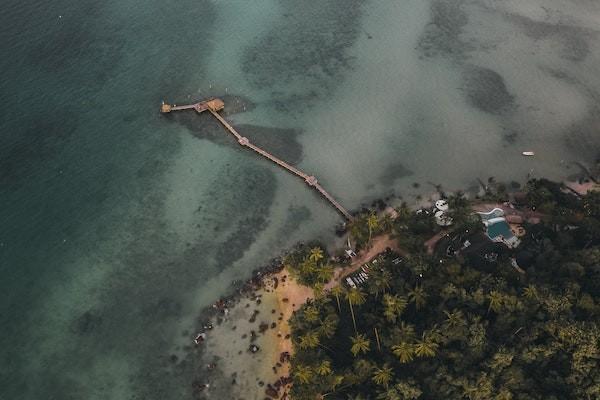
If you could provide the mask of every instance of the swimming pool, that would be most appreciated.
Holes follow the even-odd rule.
[[[493,223],[488,224],[487,229],[487,235],[493,240],[501,236],[505,239],[509,239],[514,236],[512,232],[508,223],[504,220],[500,220]]]

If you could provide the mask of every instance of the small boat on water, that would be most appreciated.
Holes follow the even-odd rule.
[[[532,151],[523,151],[522,154],[524,156],[533,156],[536,154]]]

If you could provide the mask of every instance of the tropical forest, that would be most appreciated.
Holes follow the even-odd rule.
[[[367,264],[368,277],[362,284],[348,285],[345,281],[328,288],[335,266],[343,265],[342,257],[329,256],[318,244],[301,247],[286,257],[287,264],[300,283],[315,288],[316,296],[294,313],[291,319],[293,348],[291,376],[293,380],[291,396],[296,400],[313,399],[393,400],[434,399],[505,400],[600,399],[600,193],[592,191],[581,196],[571,193],[559,184],[544,180],[533,180],[516,192],[490,181],[482,198],[468,200],[460,193],[444,196],[453,223],[449,226],[436,225],[433,213],[401,206],[396,208],[393,217],[383,216],[375,210],[366,210],[352,221],[348,231],[357,248],[369,248],[373,237],[388,234],[399,245],[394,249],[388,248]],[[518,247],[510,248],[500,243],[479,240],[486,230],[473,206],[486,201],[507,204],[536,215],[535,223],[521,222],[523,232]],[[434,248],[428,248],[426,241],[437,234],[440,239]]]

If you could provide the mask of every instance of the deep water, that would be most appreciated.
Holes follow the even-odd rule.
[[[52,2],[6,0],[0,18],[0,92],[4,97],[0,116],[0,399],[193,399],[192,382],[202,377],[203,369],[190,346],[200,310],[226,292],[233,280],[242,278],[298,240],[330,239],[340,216],[300,181],[231,143],[225,132],[207,115],[158,115],[161,100],[183,103],[209,96],[222,96],[227,100],[226,116],[261,145],[311,173],[348,208],[394,193],[411,202],[418,193],[412,182],[441,184],[449,190],[467,187],[476,177],[524,180],[528,175],[560,178],[577,171],[571,161],[591,162],[599,155],[600,123],[599,31],[600,7],[596,2],[547,0],[455,1],[264,0],[124,1],[59,0]],[[519,156],[524,149],[537,151],[534,159]]]

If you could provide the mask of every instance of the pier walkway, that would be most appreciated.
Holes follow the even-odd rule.
[[[207,110],[233,135],[241,146],[247,147],[281,167],[301,178],[310,186],[314,188],[348,220],[353,220],[352,215],[339,203],[319,184],[317,179],[313,176],[305,173],[250,142],[249,139],[239,134],[218,112],[224,108],[224,102],[220,99],[216,98],[193,104],[180,106],[166,104],[162,103],[161,110],[162,113],[168,113],[175,111],[193,109],[199,113],[203,112]]]

